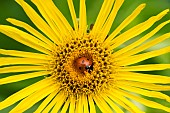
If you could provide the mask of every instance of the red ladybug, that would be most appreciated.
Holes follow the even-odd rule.
[[[91,72],[91,70],[93,70],[92,60],[85,57],[81,57],[77,59],[75,63],[76,64],[76,68],[82,73],[84,73],[86,71],[87,72]]]

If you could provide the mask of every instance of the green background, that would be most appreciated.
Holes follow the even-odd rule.
[[[118,14],[114,23],[113,24],[111,31],[112,31],[141,3],[147,3],[146,7],[138,17],[129,25],[125,28],[122,32],[139,23],[144,21],[149,18],[149,17],[157,14],[165,9],[170,8],[170,0],[125,0],[125,1]],[[28,23],[32,26],[35,27],[26,15],[22,9],[15,1],[16,0],[0,0],[0,24],[7,24],[11,25],[5,20],[8,18],[13,18],[24,21],[24,22]],[[6,98],[12,94],[25,87],[43,78],[37,78],[35,79],[31,79],[19,82],[0,86],[0,101],[4,100]],[[100,9],[103,0],[86,0],[87,8],[87,17],[88,23],[89,25],[93,23],[94,23]],[[28,51],[35,51],[28,47],[21,44],[2,34],[0,34],[0,48],[7,49],[12,49]],[[57,6],[68,20],[72,26],[72,23],[71,18],[66,0],[54,0]],[[158,57],[143,61],[139,64],[154,63],[170,63],[170,54],[168,53],[169,54],[162,55]],[[138,36],[133,40],[131,40],[127,43],[123,44],[119,49],[122,48],[128,44],[139,38],[145,34],[150,31],[156,26],[162,22],[167,20],[170,19],[170,12],[167,16],[163,17],[160,21],[155,23],[151,29],[150,29]],[[170,40],[166,40],[160,44],[149,49],[146,51],[162,48],[162,47],[170,45]],[[168,25],[167,25],[156,34],[153,38],[154,38],[168,32],[170,32],[170,24]],[[163,111],[149,108],[139,105],[143,109],[148,113],[166,113]],[[170,76],[170,72],[169,70],[166,70],[162,71],[146,72],[144,73],[161,74],[166,76]],[[75,7],[77,15],[78,15],[79,7],[79,0],[74,0]],[[12,106],[0,111],[0,113],[7,113],[16,105],[12,105]],[[153,100],[170,107],[170,103],[168,103],[164,101],[156,99],[151,99]],[[30,109],[26,111],[26,113],[30,113],[32,112],[38,107],[39,103]],[[13,74],[0,74],[0,78]],[[36,8],[29,0],[25,0],[32,6],[36,9]],[[166,91],[168,92],[163,92],[170,96],[170,91]]]

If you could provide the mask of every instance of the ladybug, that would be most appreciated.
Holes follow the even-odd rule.
[[[84,73],[85,73],[85,71],[90,73],[93,69],[93,65],[92,60],[85,57],[82,57],[78,58],[75,62],[76,68],[77,68],[79,72]]]

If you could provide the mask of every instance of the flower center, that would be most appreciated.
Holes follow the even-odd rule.
[[[60,85],[60,89],[64,91],[69,95],[85,94],[89,94],[99,92],[106,89],[113,83],[114,79],[110,74],[114,73],[111,68],[112,68],[111,53],[107,48],[102,47],[100,42],[96,40],[95,40],[89,36],[86,36],[86,37],[74,39],[64,45],[59,47],[59,45],[53,52],[53,57],[51,63],[50,61],[49,69],[52,73],[50,77],[51,77]]]

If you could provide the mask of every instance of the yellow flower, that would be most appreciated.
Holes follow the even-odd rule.
[[[0,49],[0,53],[2,56],[0,59],[0,74],[19,72],[23,72],[25,73],[5,77],[0,79],[0,85],[16,82],[37,77],[44,76],[43,79],[17,92],[0,102],[0,110],[12,105],[19,101],[19,104],[10,111],[10,113],[20,113],[25,111],[41,100],[44,99],[40,105],[36,110],[35,113],[47,113],[49,112],[56,113],[60,111],[64,113],[68,110],[71,113],[89,113],[96,113],[96,105],[103,112],[109,112],[124,113],[123,109],[133,113],[144,113],[133,103],[129,99],[137,101],[142,104],[149,107],[163,110],[170,113],[170,108],[134,94],[137,94],[149,97],[161,99],[170,102],[170,97],[158,91],[170,91],[170,77],[158,75],[144,74],[138,72],[141,71],[148,71],[170,69],[170,64],[156,64],[136,65],[138,62],[170,52],[170,46],[148,52],[142,52],[145,50],[169,38],[170,37],[170,33],[167,33],[145,43],[144,42],[149,39],[155,34],[164,26],[170,22],[170,20],[163,22],[150,32],[143,36],[138,40],[119,50],[116,50],[120,45],[137,36],[151,27],[155,22],[159,20],[167,14],[169,10],[165,10],[159,14],[151,17],[147,20],[139,24],[120,34],[121,31],[130,23],[135,19],[145,6],[145,4],[142,4],[135,9],[111,34],[108,34],[119,9],[125,0],[104,0],[101,8],[95,23],[88,28],[86,17],[86,9],[85,0],[80,0],[79,22],[77,19],[72,0],[67,0],[73,22],[74,27],[71,26],[66,19],[55,5],[52,0],[31,0],[37,7],[42,17],[31,7],[23,0],[15,0],[20,5],[31,20],[39,30],[39,32],[29,25],[21,21],[10,18],[6,20],[16,26],[26,29],[23,31],[15,27],[4,25],[0,25],[0,32],[12,38],[17,41],[30,47],[38,51],[37,53],[11,50]]]

